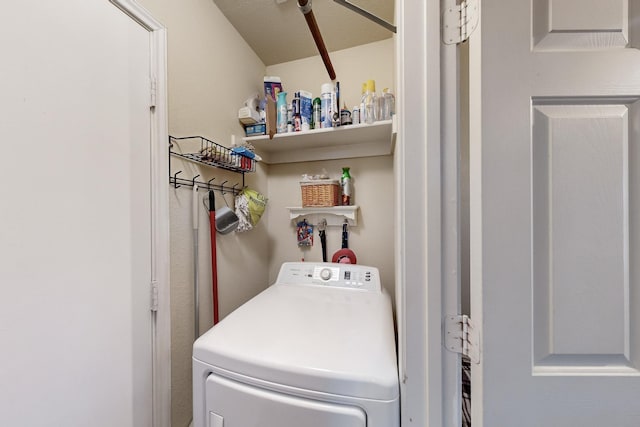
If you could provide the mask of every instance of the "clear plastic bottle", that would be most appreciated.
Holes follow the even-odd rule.
[[[388,88],[384,88],[383,91],[383,112],[381,120],[390,120],[395,113],[395,99],[394,95],[390,92]]]
[[[364,97],[365,117],[365,123],[370,124],[378,120],[377,115],[377,98],[375,92],[375,80],[367,80],[366,92]]]
[[[366,82],[362,83],[361,94],[361,99],[359,107],[359,123],[365,123],[366,119],[365,101],[366,89]]]
[[[357,125],[355,124],[360,124],[360,109],[359,105],[357,105],[353,107],[352,114],[352,124]]]

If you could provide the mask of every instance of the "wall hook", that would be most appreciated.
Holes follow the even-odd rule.
[[[225,193],[224,188],[225,190],[224,185],[229,181],[227,180],[226,180],[220,184],[221,193],[224,195]]]
[[[180,187],[182,186],[180,185],[178,185],[177,182],[177,175],[183,172],[181,171],[179,171],[174,174],[174,188],[176,189]]]
[[[197,177],[201,176],[199,174],[195,176],[194,176],[192,180],[192,186],[196,186],[197,185],[195,181]]]
[[[215,177],[213,178],[209,180],[208,179],[207,186],[208,190],[211,190],[211,183],[214,179],[215,181]]]

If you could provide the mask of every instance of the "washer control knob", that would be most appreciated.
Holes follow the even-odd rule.
[[[332,273],[331,269],[327,268],[323,268],[320,272],[320,277],[321,279],[326,281],[330,279],[332,275]]]

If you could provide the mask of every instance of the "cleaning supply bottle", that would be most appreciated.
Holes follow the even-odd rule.
[[[301,118],[301,104],[300,95],[299,91],[294,93],[294,98],[292,102],[292,108],[293,128],[293,132],[297,132],[301,131],[301,124],[302,126]]]
[[[326,83],[321,85],[321,128],[328,128],[332,127],[333,119],[332,103],[334,98],[333,91],[333,83]]]
[[[366,85],[365,102],[365,123],[370,124],[378,120],[377,115],[377,98],[375,92],[375,80],[368,80]]]
[[[331,112],[332,110],[332,126],[337,127],[341,125],[340,99],[340,83],[336,82],[333,90],[332,97]]]
[[[342,170],[341,182],[342,186],[342,206],[349,206],[351,203],[352,188],[350,172],[349,173],[350,167],[343,167]]]
[[[315,129],[320,129],[321,127],[321,119],[322,115],[321,104],[321,99],[317,97],[313,100],[312,107],[312,128]]]
[[[277,133],[287,133],[287,99],[286,101],[287,92],[279,92],[277,96]]]

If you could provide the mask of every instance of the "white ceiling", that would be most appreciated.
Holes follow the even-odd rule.
[[[212,0],[267,66],[318,55],[318,51],[302,13],[298,9],[296,0]],[[331,0],[313,0],[312,10],[319,27],[327,49],[330,52],[385,39],[392,37],[392,32]],[[394,14],[394,0],[351,0],[350,2],[388,22],[395,25]]]

